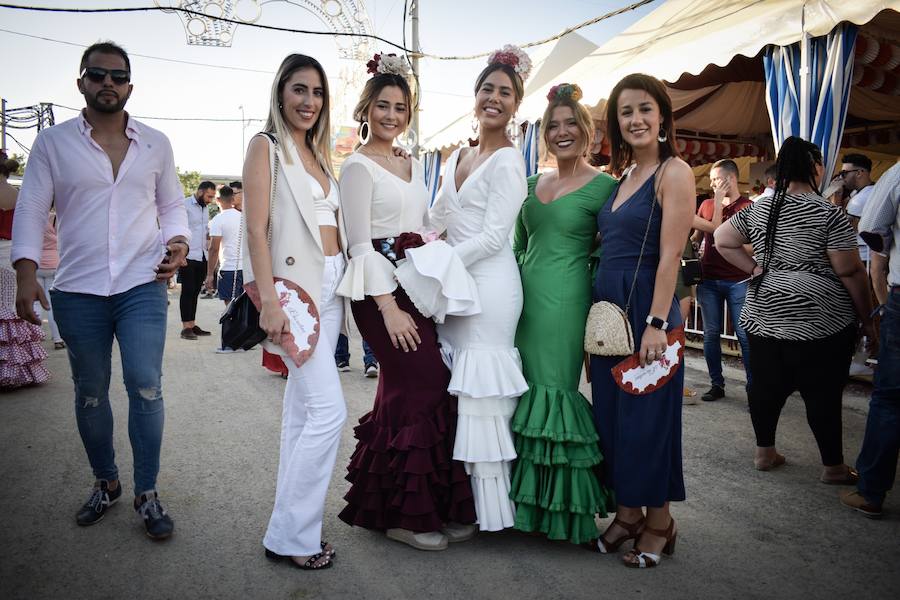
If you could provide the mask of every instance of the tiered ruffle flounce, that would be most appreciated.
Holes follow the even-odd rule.
[[[589,403],[580,392],[533,384],[520,399],[511,426],[516,433],[516,450],[519,457],[513,469],[512,482],[512,497],[518,506],[515,527],[523,531],[544,533],[550,539],[582,543],[596,538],[598,533],[594,518],[597,513],[603,518],[614,506],[612,495],[599,482],[595,469],[603,460]]]
[[[511,464],[517,457],[510,422],[516,408],[517,399],[528,387],[521,373],[521,361],[516,349],[503,350],[484,348],[453,348],[452,353],[452,364],[449,392],[458,396],[459,408],[458,425],[454,447],[454,459],[464,462],[471,481],[479,527],[484,531],[495,531],[514,526],[516,510],[511,498],[510,474]]]
[[[17,316],[12,309],[0,306],[0,389],[10,389],[46,382],[51,376],[44,364],[47,355],[41,343],[45,337],[41,327],[27,322]]]
[[[448,438],[455,434],[455,408],[452,401],[441,405],[443,409],[428,419],[398,428],[380,425],[374,420],[371,412],[363,416],[354,431],[359,442],[351,460],[346,478],[353,485],[344,498],[348,504],[338,517],[349,524],[379,530],[402,528],[417,532],[439,531],[446,522],[471,523],[475,518],[472,500],[473,494],[463,465],[451,459]]]

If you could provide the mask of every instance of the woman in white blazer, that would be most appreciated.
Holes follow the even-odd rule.
[[[319,62],[309,56],[294,54],[284,60],[275,76],[265,131],[251,140],[243,170],[246,229],[244,248],[244,285],[257,288],[260,302],[260,325],[268,335],[263,348],[282,356],[290,372],[284,394],[279,466],[274,507],[263,542],[266,556],[305,569],[329,568],[336,553],[321,537],[324,502],[346,416],[345,402],[333,356],[345,312],[343,300],[335,294],[345,269],[337,184],[333,176],[330,155],[329,96],[327,79]],[[282,346],[290,344],[290,325],[276,292],[272,277],[289,280],[307,292],[319,312],[319,338],[311,355],[298,367]]]

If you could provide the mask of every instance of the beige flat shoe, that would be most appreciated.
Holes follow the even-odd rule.
[[[406,544],[414,548],[425,551],[436,551],[445,550],[448,545],[448,540],[446,536],[441,533],[436,531],[432,532],[416,533],[412,531],[400,528],[392,528],[386,530],[386,536],[390,539]]]
[[[471,539],[476,535],[478,528],[476,524],[462,524],[452,522],[448,523],[441,529],[441,533],[445,535],[449,543],[454,543],[467,541]]]

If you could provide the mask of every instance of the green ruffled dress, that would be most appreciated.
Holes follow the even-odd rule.
[[[550,539],[582,543],[598,537],[594,514],[605,517],[614,504],[612,494],[600,484],[595,470],[603,461],[590,404],[578,390],[582,370],[584,328],[591,302],[590,255],[597,231],[597,215],[615,188],[615,181],[607,175],[600,174],[585,185],[545,205],[534,194],[539,174],[528,179],[528,194],[516,223],[514,249],[520,267],[524,298],[524,305],[516,335],[516,345],[520,353],[529,390],[520,398],[512,422],[518,459],[514,466],[510,494],[516,505],[515,528],[527,532],[542,532]]]

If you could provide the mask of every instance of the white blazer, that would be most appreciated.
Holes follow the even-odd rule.
[[[274,173],[275,153],[279,160],[278,170],[274,181],[274,199],[269,227],[271,227],[271,239],[270,250],[273,276],[290,280],[306,291],[320,310],[322,280],[325,260],[311,187],[311,177],[305,169],[292,140],[288,140],[287,150],[292,160],[290,164],[285,161],[285,149],[280,145],[275,145],[266,134],[269,147],[270,173]],[[243,256],[243,280],[245,284],[255,280],[246,235],[246,222],[244,222],[242,250]],[[346,254],[346,235],[340,213],[337,218],[342,253]],[[282,348],[265,339],[261,345],[270,353],[286,355]],[[338,185],[332,178],[331,185]]]

